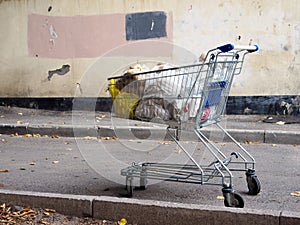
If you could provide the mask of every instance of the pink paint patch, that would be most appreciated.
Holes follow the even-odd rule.
[[[69,17],[65,16],[47,16],[34,14],[28,15],[28,54],[35,57],[58,58],[88,58],[101,56],[115,48],[126,45],[125,22],[125,14],[96,15],[94,16],[73,16]],[[169,16],[167,26],[168,37],[158,39],[155,41],[172,42],[172,16]],[[168,48],[167,51],[157,51],[153,52],[153,56],[164,56],[172,54],[172,49]]]

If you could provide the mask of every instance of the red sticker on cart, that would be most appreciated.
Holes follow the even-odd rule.
[[[184,106],[183,109],[184,113],[187,113],[189,110],[189,104],[188,104]]]
[[[201,119],[201,121],[205,121],[208,120],[210,113],[210,108],[204,108],[203,113]]]

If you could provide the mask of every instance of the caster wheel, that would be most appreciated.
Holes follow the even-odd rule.
[[[261,188],[261,185],[259,179],[255,175],[253,176],[247,176],[247,180],[248,188],[249,192],[247,193],[250,195],[256,195],[260,192]]]
[[[237,193],[231,193],[224,195],[225,199],[224,200],[224,204],[227,208],[228,207],[243,208],[244,206],[244,201],[242,197]]]
[[[133,195],[133,178],[126,178],[126,185],[127,195],[128,197],[132,197]]]

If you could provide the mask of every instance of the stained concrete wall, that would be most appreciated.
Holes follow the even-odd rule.
[[[0,60],[0,97],[72,97],[77,95],[84,97],[107,96],[105,90],[107,77],[127,63],[139,60],[139,56],[132,56],[124,46],[142,42],[156,41],[160,43],[147,57],[151,59],[161,58],[167,61],[180,56],[183,49],[191,53],[187,58],[192,59],[191,55],[199,56],[201,52],[215,46],[229,42],[244,44],[251,42],[260,46],[262,51],[247,58],[241,75],[237,76],[234,82],[231,94],[235,96],[299,95],[300,91],[300,4],[298,0],[262,0],[258,1],[228,0],[183,0],[179,1],[167,0],[62,0],[0,0],[0,43],[1,47]],[[162,13],[166,18],[164,35],[141,40],[130,40],[126,25],[131,16],[145,12]],[[180,50],[178,54],[169,45],[177,46]],[[95,79],[87,78],[86,73],[92,73]],[[111,68],[100,71],[103,65]],[[100,68],[94,66],[101,61]],[[154,28],[152,23],[148,29]]]

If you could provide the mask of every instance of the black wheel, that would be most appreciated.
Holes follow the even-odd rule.
[[[229,193],[229,195],[224,195],[225,199],[224,200],[224,204],[227,208],[228,207],[243,208],[244,206],[244,201],[240,194],[236,193]]]
[[[133,195],[133,190],[132,179],[134,178],[128,178],[127,176],[126,181],[127,198],[128,197],[132,197]]]
[[[247,176],[247,180],[248,188],[249,192],[247,193],[250,195],[256,195],[260,192],[261,188],[261,185],[259,179],[255,175],[253,176]]]

